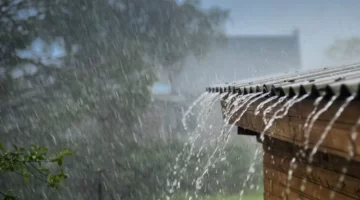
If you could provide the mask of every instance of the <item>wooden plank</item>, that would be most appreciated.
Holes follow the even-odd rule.
[[[343,183],[339,185],[340,187],[336,189],[336,187],[339,183],[339,179],[340,173],[333,171],[314,166],[312,166],[312,171],[307,173],[306,169],[307,165],[303,163],[296,163],[297,167],[293,171],[293,177],[297,178],[302,179],[306,178],[308,182],[322,187],[329,190],[333,190],[344,195],[349,196],[355,199],[360,199],[360,179],[345,175],[345,178]],[[268,179],[272,178],[277,180],[281,178],[277,177],[272,177],[277,174],[270,174],[275,170],[282,173],[286,175],[285,180],[278,180],[281,182],[287,184],[288,172],[290,169],[290,159],[286,159],[276,156],[268,154],[264,154],[264,167],[265,171],[264,176]]]
[[[314,155],[314,159],[311,165],[339,173],[342,173],[343,168],[347,166],[347,175],[356,178],[360,179],[360,162],[354,161],[349,161],[344,158],[334,155],[326,153],[319,152]],[[295,157],[297,152],[301,149],[297,146],[284,141],[272,138],[266,138],[263,144],[264,150],[265,152],[264,157],[264,161],[271,162],[274,157],[278,157],[282,159],[281,165],[285,168],[289,166],[290,161]],[[305,157],[297,157],[297,163],[303,164],[307,164],[308,160],[308,155],[305,155]]]
[[[274,121],[273,126],[266,131],[266,134],[278,139],[293,143],[299,146],[304,146],[305,138],[304,124],[308,116],[313,110],[313,100],[304,100],[290,108],[288,114],[283,118]],[[353,101],[344,111],[340,117],[336,121],[321,145],[320,145],[319,150],[325,152],[344,157],[349,157],[350,133],[353,126],[360,115],[360,105],[359,101]],[[233,105],[230,113],[236,111],[229,123],[239,126],[244,129],[248,129],[260,133],[264,130],[265,126],[262,114],[256,116],[254,112],[261,101],[261,99],[251,105],[245,113],[243,109],[237,110]],[[315,122],[309,138],[309,147],[311,148],[315,146],[329,122],[333,117],[343,102],[339,100],[334,102],[334,103],[327,111],[320,115],[318,120]],[[273,109],[273,111],[266,115],[268,120],[273,115],[276,110],[280,108],[284,104],[280,104]],[[360,148],[356,149],[354,160],[360,161]],[[360,135],[355,142],[356,146],[360,146]],[[319,104],[319,108],[321,108],[325,105],[326,101]],[[244,113],[242,118],[239,121],[239,114]],[[267,107],[266,105],[261,111],[261,114]],[[225,114],[223,113],[224,117],[230,117]],[[360,133],[360,127],[356,130]],[[221,106],[225,106],[223,102]]]
[[[280,183],[274,183],[274,193],[270,194],[273,196],[279,199],[286,200],[316,200],[316,198],[309,197],[307,194],[302,193],[295,191],[297,190],[290,189],[286,194],[286,186],[285,186]]]
[[[264,193],[264,200],[283,200],[280,198],[275,196],[270,193]]]
[[[310,199],[318,199],[316,200],[330,199],[330,195],[332,191],[331,189],[325,188],[320,185],[315,184],[311,182],[307,182],[305,187],[303,191],[300,189],[302,185],[302,178],[296,177],[294,175],[289,183],[290,192],[287,194],[285,193],[287,184],[288,184],[287,174],[268,167],[267,169],[269,173],[266,174],[265,177],[273,180],[272,186],[273,192],[272,194],[276,194],[278,197],[282,197],[286,194],[289,198],[287,199],[295,199],[299,197]],[[350,200],[359,199],[357,198],[353,198],[349,196],[336,192],[335,191],[335,195],[333,199]]]
[[[304,100],[301,102],[293,105],[288,111],[287,116],[306,119],[309,114],[313,111],[314,105],[314,100]],[[339,123],[352,125],[360,115],[359,110],[360,101],[352,101],[347,107],[342,114],[338,121]],[[336,100],[329,108],[326,112],[319,116],[319,121],[329,121],[335,114],[338,110],[339,107],[343,104],[344,100]],[[267,100],[264,98],[253,103],[249,106],[248,111],[254,111],[257,107],[262,101]],[[270,112],[265,116],[270,117],[277,110],[283,106],[284,102],[279,104]],[[269,103],[264,106],[260,111],[263,112],[268,106],[277,101],[277,99]],[[322,108],[328,101],[324,100],[319,104],[318,108]],[[222,104],[223,107],[226,104]]]
[[[272,187],[272,180],[264,177],[264,191],[270,193],[272,193],[273,192]]]
[[[296,164],[296,168],[293,169],[292,179],[290,183],[290,190],[296,193],[300,193],[303,197],[317,199],[329,199],[330,191],[335,191],[338,198],[333,199],[360,199],[360,163],[355,161],[348,162],[348,171],[343,184],[339,184],[338,181],[344,166],[347,165],[346,159],[334,155],[318,152],[314,157],[314,162],[309,165],[307,158],[298,157]],[[288,173],[290,169],[290,163],[296,153],[300,148],[282,140],[266,137],[263,144],[264,150],[263,158],[264,168],[264,179],[271,183],[271,190],[265,191],[279,196],[279,194],[285,190],[280,191],[278,184],[285,186],[288,184]],[[300,191],[301,181],[306,178],[307,180],[305,191]],[[306,171],[308,166],[311,166],[312,170],[311,172]],[[328,192],[315,193],[314,190],[318,191],[323,190]],[[289,199],[298,198],[296,195],[294,196],[289,196]],[[335,187],[339,185],[339,189]]]

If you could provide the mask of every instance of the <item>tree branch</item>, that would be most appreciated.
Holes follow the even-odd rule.
[[[49,175],[39,170],[33,163],[29,163],[35,170],[36,168],[36,172],[37,171],[41,174],[45,176]]]
[[[7,195],[8,197],[8,195],[0,191],[0,194],[6,197]]]
[[[42,178],[37,176],[31,169],[30,171],[30,167],[28,165],[24,164],[25,166],[34,177],[40,181],[45,182],[43,183],[47,183],[47,181],[43,179]]]

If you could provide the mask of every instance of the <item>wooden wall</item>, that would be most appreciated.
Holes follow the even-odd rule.
[[[295,104],[283,118],[275,120],[273,124],[265,133],[266,138],[263,142],[264,152],[263,163],[264,161],[264,178],[265,200],[293,199],[312,200],[326,200],[330,199],[330,194],[336,195],[331,199],[338,200],[345,200],[360,199],[360,135],[354,140],[350,139],[351,134],[360,132],[360,127],[353,128],[360,116],[360,102],[356,100],[350,103],[349,105],[335,122],[319,147],[317,152],[314,156],[313,162],[309,163],[308,159],[310,152],[316,145],[332,119],[336,114],[344,101],[340,100],[335,101],[315,122],[309,138],[309,149],[302,156],[298,156],[299,151],[304,149],[306,128],[304,125],[309,115],[314,109],[314,100],[303,100],[302,102]],[[230,104],[226,105],[224,100],[221,102],[223,109],[224,118],[228,118],[227,113],[235,113],[230,119],[229,123],[234,124],[244,130],[248,130],[253,133],[261,134],[266,126],[263,120],[263,111],[270,105],[279,100],[277,98],[265,106],[260,110],[260,114],[256,115],[255,112],[257,106],[266,99],[261,99],[248,106],[240,109]],[[265,116],[265,120],[270,120],[276,111],[285,104],[281,103]],[[292,172],[292,178],[289,180],[290,163],[294,157],[298,157],[295,163],[296,168]],[[348,161],[350,150],[350,145],[355,147],[352,161]],[[324,100],[318,105],[318,110],[324,107],[329,101]],[[345,168],[347,170],[346,175],[342,175]],[[302,183],[304,179],[308,181],[305,185]],[[340,182],[340,177],[346,178]],[[313,169],[308,172],[308,168]],[[241,118],[238,117],[243,114]]]
[[[305,100],[296,104],[290,108],[287,115],[280,119],[275,120],[272,126],[264,133],[275,138],[302,146],[304,146],[305,140],[305,132],[304,125],[308,116],[314,110],[314,100]],[[351,131],[360,116],[360,101],[353,101],[343,112],[334,124],[322,143],[319,149],[321,151],[344,157],[349,157],[349,147],[352,143],[350,139]],[[230,124],[235,124],[241,128],[250,130],[255,132],[260,133],[264,130],[265,126],[262,113],[268,106],[276,102],[278,98],[265,106],[258,115],[255,115],[256,107],[265,99],[261,99],[250,105],[239,121],[239,116],[244,110],[245,106],[241,109],[231,106],[229,112],[236,111],[234,115],[231,117]],[[314,125],[310,134],[309,143],[309,147],[314,147],[319,140],[329,122],[333,117],[343,103],[343,100],[336,100],[329,109],[319,116]],[[277,106],[271,112],[266,115],[266,119],[269,120],[275,112],[285,104],[282,103]],[[356,148],[355,151],[354,159],[360,161],[360,148]],[[360,146],[360,133],[354,142],[355,146]],[[318,110],[324,107],[327,101],[323,100],[318,107]],[[227,109],[227,107],[222,100],[223,111]],[[357,129],[357,132],[360,132],[360,125]],[[228,117],[225,112],[223,117]]]
[[[298,167],[294,168],[291,180],[289,182],[289,173],[291,160],[295,157],[300,148],[293,144],[276,139],[267,137],[263,143],[264,151],[263,161],[264,163],[264,187],[265,192],[264,197],[265,200],[295,199],[312,200],[325,200],[330,199],[330,195],[332,191],[336,195],[332,198],[335,200],[347,200],[360,199],[360,163],[355,161],[347,162],[347,160],[341,157],[320,152],[315,155],[314,161],[310,166],[307,162],[307,159],[299,157],[295,165]],[[343,182],[339,182],[339,179],[345,166],[348,169]],[[306,179],[305,189],[302,192],[301,187],[303,179]],[[311,172],[306,171],[309,166],[312,168]]]

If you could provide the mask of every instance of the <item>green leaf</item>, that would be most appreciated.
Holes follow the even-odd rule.
[[[0,145],[0,150],[3,152],[5,152],[5,148],[3,146],[1,142]]]
[[[68,156],[72,156],[73,155],[72,152],[71,153],[68,149],[64,148],[61,152],[62,155]]]
[[[38,150],[39,153],[45,153],[49,150],[48,149],[43,147],[39,147]]]
[[[40,168],[39,170],[45,173],[50,173],[50,170],[47,168]]]
[[[62,158],[60,158],[57,160],[57,164],[60,166],[62,166],[63,162]]]
[[[25,177],[30,177],[31,175],[31,173],[25,169],[22,170],[22,175]]]
[[[12,191],[8,191],[5,196],[4,199],[5,200],[17,200],[20,198],[18,196],[14,195]]]
[[[12,145],[15,150],[18,151],[18,147],[14,144]]]
[[[24,183],[27,184],[28,184],[29,180],[29,177],[25,176],[24,177]]]

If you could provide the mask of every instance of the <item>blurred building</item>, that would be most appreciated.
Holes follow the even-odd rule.
[[[198,94],[204,92],[204,88],[210,85],[215,84],[242,80],[271,74],[275,74],[295,71],[301,69],[301,60],[299,40],[299,33],[297,29],[293,33],[286,35],[249,35],[229,36],[227,40],[226,44],[212,48],[205,58],[200,60],[195,58],[189,58],[186,62],[181,73],[174,77],[173,85],[177,87],[176,89],[182,93],[187,94]]]
[[[173,73],[164,68],[159,69],[157,73],[159,79],[152,87],[153,100],[149,111],[145,113],[146,125],[146,132],[154,132],[162,136],[170,135],[174,132],[182,131],[183,127],[181,120],[184,112],[199,95],[205,91],[205,87],[214,84],[241,80],[264,75],[274,74],[297,70],[301,68],[301,63],[299,41],[299,34],[297,30],[288,35],[262,36],[229,36],[225,45],[219,46],[214,46],[205,57],[201,59],[190,57],[182,64],[181,72]],[[222,120],[217,119],[210,119],[213,124]],[[220,107],[216,110],[220,113]],[[213,116],[221,116],[220,114]],[[193,120],[197,119],[194,116]],[[192,122],[192,119],[187,120]]]
[[[173,136],[177,132],[182,130],[183,128],[181,121],[184,109],[187,105],[185,97],[179,93],[174,90],[174,87],[171,81],[171,73],[165,68],[160,67],[156,72],[157,77],[158,81],[153,84],[151,88],[152,96],[151,103],[148,110],[143,114],[144,121],[142,129],[145,135],[149,135],[153,136],[155,135],[165,138]]]

